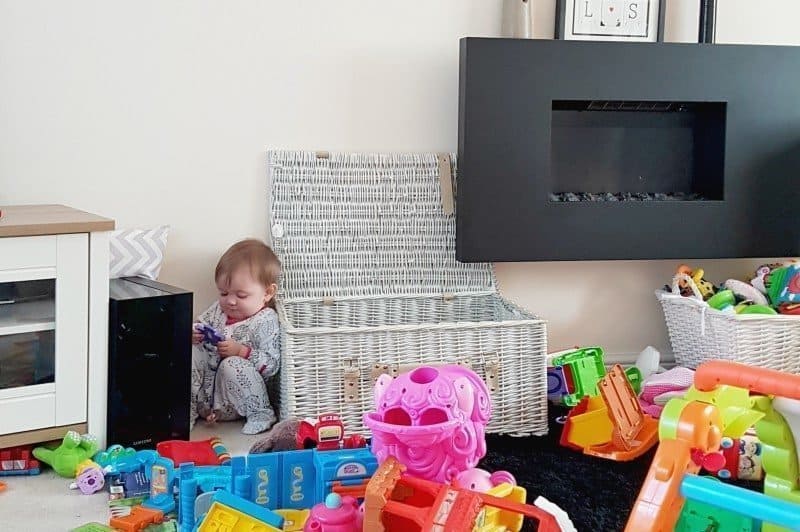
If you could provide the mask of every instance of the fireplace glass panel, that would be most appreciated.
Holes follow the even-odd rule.
[[[719,201],[724,199],[724,159],[726,102],[619,101],[557,100],[552,102],[551,139],[551,186],[549,198],[551,202],[609,201]]]

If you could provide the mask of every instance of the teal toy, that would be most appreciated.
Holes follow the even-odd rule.
[[[93,457],[98,450],[98,445],[96,439],[92,436],[88,434],[81,436],[75,431],[70,431],[65,434],[61,445],[54,449],[49,449],[45,447],[38,447],[33,449],[33,454],[35,458],[44,463],[51,466],[60,476],[67,478],[75,478],[78,464]]]

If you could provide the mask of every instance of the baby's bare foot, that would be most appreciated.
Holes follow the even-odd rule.
[[[209,423],[213,423],[215,422],[217,418],[216,413],[212,413],[207,416],[206,416],[205,420]]]

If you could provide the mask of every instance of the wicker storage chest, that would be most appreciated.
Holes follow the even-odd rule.
[[[348,431],[366,433],[361,416],[373,408],[372,389],[374,381],[381,373],[395,374],[421,364],[465,363],[488,383],[494,409],[488,432],[518,435],[545,434],[547,430],[546,377],[546,323],[498,296],[491,265],[458,263],[455,259],[455,217],[443,210],[440,177],[455,167],[454,155],[418,154],[319,154],[312,152],[273,151],[268,154],[270,185],[270,228],[274,249],[282,261],[283,273],[277,305],[282,327],[282,361],[278,391],[281,418],[313,416],[327,411],[340,413]]]

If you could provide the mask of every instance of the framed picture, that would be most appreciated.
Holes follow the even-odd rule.
[[[557,0],[556,11],[556,38],[570,40],[622,41],[636,42],[656,42],[662,40],[665,2],[658,0]]]

